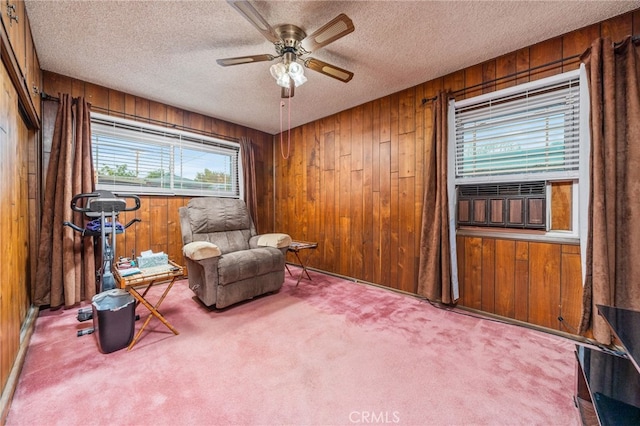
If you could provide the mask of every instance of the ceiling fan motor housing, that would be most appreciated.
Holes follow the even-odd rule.
[[[285,56],[285,62],[287,59],[287,53],[293,53],[294,57],[293,60],[299,56],[308,53],[301,48],[300,43],[306,36],[306,33],[300,28],[291,24],[285,24],[274,28],[280,38],[281,42],[276,43],[276,51],[279,56]]]

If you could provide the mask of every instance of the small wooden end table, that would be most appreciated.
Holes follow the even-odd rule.
[[[146,319],[142,326],[138,331],[129,345],[127,350],[131,350],[140,337],[144,329],[148,325],[153,315],[157,318],[176,335],[180,334],[166,319],[158,310],[161,304],[178,278],[183,276],[183,268],[170,260],[168,265],[148,268],[141,268],[139,273],[122,277],[117,269],[114,271],[114,275],[120,287],[128,291],[136,300],[136,307],[141,303],[150,311],[150,315]],[[151,305],[145,298],[148,291],[154,285],[167,282],[170,282],[155,305]],[[141,295],[134,287],[140,287],[147,286]]]
[[[300,257],[299,252],[303,250],[313,250],[317,249],[318,243],[316,242],[292,241],[288,248],[288,252],[293,252],[300,265],[302,270],[296,284],[297,287],[302,278],[305,274],[310,281],[311,279],[306,266],[306,263],[312,253],[311,251],[306,256],[304,262]],[[285,262],[288,273],[292,276],[291,272]]]

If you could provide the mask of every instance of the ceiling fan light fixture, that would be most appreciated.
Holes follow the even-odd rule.
[[[281,62],[280,63],[274,64],[270,67],[270,72],[273,78],[277,80],[287,73],[287,68],[285,64]]]
[[[291,87],[291,81],[293,81],[296,87],[297,87],[305,83],[307,79],[304,75],[303,66],[296,62],[291,62],[289,65],[282,62],[276,64],[273,64],[270,68],[270,73],[280,87],[287,88]]]
[[[291,62],[288,67],[288,73],[291,78],[294,82],[296,87],[297,87],[305,83],[308,80],[304,74],[303,66],[296,62]]]
[[[291,79],[289,75],[287,74],[283,74],[282,76],[277,79],[277,82],[278,86],[287,88],[290,87],[291,83]]]

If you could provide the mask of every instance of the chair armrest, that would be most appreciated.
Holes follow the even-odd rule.
[[[268,246],[277,248],[281,249],[287,247],[291,244],[292,239],[288,234],[278,233],[269,233],[267,234],[263,234],[252,237],[250,241],[250,247],[254,248],[261,246]]]
[[[205,241],[197,241],[186,244],[183,248],[183,254],[190,259],[196,261],[220,256],[221,252],[218,246],[212,243]]]

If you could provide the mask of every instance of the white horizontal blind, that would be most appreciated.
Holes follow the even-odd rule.
[[[239,166],[239,144],[186,132],[155,126],[149,124],[92,113],[91,118],[92,142],[92,151],[97,188],[110,190],[116,192],[126,192],[158,194],[207,195],[234,197],[240,197]]]
[[[528,180],[533,179],[576,178],[578,174],[579,160],[579,77],[572,72],[566,79],[553,81],[536,87],[529,85],[521,91],[511,90],[507,95],[497,91],[494,96],[481,96],[477,102],[470,100],[455,106],[455,181],[491,181],[515,178]]]

